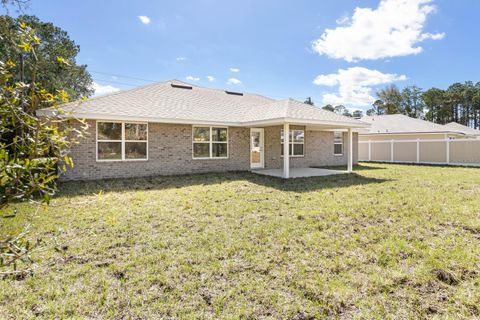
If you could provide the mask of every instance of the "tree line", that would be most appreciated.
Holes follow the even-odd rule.
[[[449,86],[447,89],[431,88],[425,91],[414,85],[405,87],[401,89],[394,85],[387,86],[377,92],[378,99],[372,104],[371,108],[366,111],[366,115],[403,114],[408,116],[425,120],[440,124],[446,124],[450,122],[456,122],[476,129],[480,128],[480,82],[475,83],[471,81],[467,81],[463,83],[455,83]],[[345,107],[341,105],[336,106],[328,105],[324,105],[323,109],[335,112],[339,114],[356,118],[362,118],[363,112],[359,110],[352,113]],[[310,98],[305,103],[313,104]]]

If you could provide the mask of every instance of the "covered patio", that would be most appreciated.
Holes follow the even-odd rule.
[[[315,177],[326,176],[350,173],[345,170],[336,170],[316,168],[290,168],[289,173],[289,178],[294,178]],[[284,173],[283,169],[256,169],[251,172],[262,175],[266,175],[275,177],[284,178]]]
[[[354,131],[370,126],[358,120],[335,114],[294,100],[290,99],[271,103],[259,109],[263,112],[271,112],[279,115],[279,118],[272,117],[248,121],[242,124],[250,128],[250,169],[255,173],[288,179],[292,178],[324,176],[349,173],[353,172],[354,156],[354,136]],[[338,170],[320,169],[321,166],[335,166],[338,165],[346,165],[346,170]]]
[[[361,124],[319,122],[312,120],[295,121],[294,119],[289,119],[288,123],[286,120],[270,123],[259,123],[251,127],[251,152],[250,156],[251,162],[251,171],[258,174],[266,175],[288,179],[289,178],[316,177],[350,173],[353,171],[353,129],[361,126]],[[320,169],[316,163],[307,162],[300,164],[297,160],[305,158],[305,154],[297,155],[292,155],[294,136],[293,132],[301,132],[299,139],[301,147],[301,153],[305,150],[305,133],[308,129],[309,132],[340,132],[345,135],[345,140],[342,139],[340,156],[345,158],[346,161],[340,165],[346,164],[346,170]],[[266,164],[265,157],[265,146],[272,138],[271,130],[268,139],[263,136],[269,127],[268,125],[276,127],[279,132],[275,132],[274,137],[278,134],[281,138],[273,144],[278,143],[281,147],[281,156],[278,158],[278,149],[274,149],[272,157],[272,143],[269,144],[270,163]],[[310,134],[310,140],[306,141],[310,144],[310,150],[315,149],[321,142],[321,137],[317,140],[313,140]],[[316,154],[317,157],[334,150],[326,149],[324,144]],[[291,143],[283,143],[284,139],[284,132],[290,132],[289,139]],[[328,163],[324,165],[334,166],[334,163]],[[285,158],[283,154],[291,154]],[[295,160],[296,164],[292,165]]]

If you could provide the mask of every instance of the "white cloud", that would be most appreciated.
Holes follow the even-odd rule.
[[[182,56],[180,56],[176,58],[176,61],[183,61],[187,60],[187,58]]]
[[[186,80],[189,81],[199,81],[200,79],[199,77],[195,77],[190,75],[186,77]]]
[[[235,68],[230,68],[230,71],[236,73],[238,73],[240,70],[241,69]]]
[[[332,58],[341,59],[351,62],[366,59],[372,60],[390,57],[410,55],[420,53],[423,48],[417,45],[426,39],[439,40],[444,37],[446,33],[424,33],[423,29],[429,14],[435,11],[436,7],[432,4],[433,0],[382,0],[376,9],[355,7],[353,17],[343,17],[337,20],[337,23],[342,24],[334,29],[326,29],[319,39],[312,42],[312,49],[320,55],[324,54]]]
[[[147,16],[142,15],[137,17],[139,18],[139,19],[142,23],[147,25],[148,24],[151,22],[150,18]]]
[[[337,19],[336,18],[336,22],[338,25],[342,25],[345,24],[350,21],[350,17],[349,19],[348,15],[345,15],[341,17]]]
[[[323,103],[327,104],[338,105],[340,104],[352,107],[362,107],[371,105],[376,100],[372,93],[372,87],[373,87],[407,79],[406,75],[386,74],[376,70],[372,70],[361,67],[354,67],[346,69],[339,69],[337,73],[317,76],[312,83],[317,85],[333,87],[338,85],[338,93],[327,93],[323,95]]]
[[[94,90],[94,96],[98,96],[107,94],[115,92],[120,91],[120,89],[116,87],[109,85],[102,85],[98,83],[94,82],[93,82],[92,86]]]
[[[211,82],[215,81],[215,77],[211,76],[206,76],[207,80],[210,82]]]
[[[226,83],[230,85],[238,85],[242,83],[239,79],[233,78],[229,78]]]

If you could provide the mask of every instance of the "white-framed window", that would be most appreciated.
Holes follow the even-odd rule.
[[[125,161],[148,160],[148,123],[127,122],[105,121],[96,121],[96,155],[97,161]]]
[[[337,156],[342,156],[343,154],[343,148],[344,144],[343,139],[344,141],[343,135],[344,137],[343,132],[339,131],[335,131],[334,134],[334,155]]]
[[[305,134],[304,130],[289,130],[289,153],[291,157],[299,157],[304,156],[304,150]],[[285,130],[281,129],[281,156],[285,155],[284,154],[284,131]]]
[[[228,158],[228,127],[204,126],[192,126],[192,157],[195,159],[211,159]]]

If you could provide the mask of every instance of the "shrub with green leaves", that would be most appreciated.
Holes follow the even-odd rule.
[[[11,61],[0,61],[0,209],[5,209],[13,202],[27,201],[35,205],[48,204],[51,196],[55,193],[59,176],[65,172],[69,166],[73,168],[73,162],[69,155],[70,147],[82,137],[86,129],[86,125],[83,121],[73,118],[62,110],[61,105],[69,101],[69,96],[63,89],[56,92],[49,92],[36,82],[37,69],[35,48],[40,45],[41,39],[36,35],[34,30],[24,23],[20,23],[16,35],[19,53],[26,58],[21,61],[34,61],[24,66],[32,76],[31,83],[14,82],[12,72],[15,68],[15,63]],[[29,252],[33,244],[24,239],[28,233],[27,229],[16,235],[0,235],[0,268],[12,266],[16,267],[18,262],[31,263]],[[37,116],[36,111],[42,108],[52,108],[49,116]],[[61,57],[57,57],[58,63],[68,67],[68,62]],[[72,124],[73,120],[82,122],[81,129],[76,129]]]

